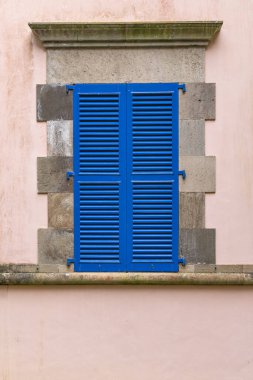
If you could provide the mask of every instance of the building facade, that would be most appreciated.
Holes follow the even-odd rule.
[[[252,183],[251,50],[253,4],[249,1],[192,1],[191,6],[185,1],[80,2],[41,2],[34,5],[28,0],[20,4],[14,0],[2,3],[3,17],[1,34],[3,85],[1,94],[2,116],[1,194],[0,267],[1,338],[0,373],[3,379],[43,378],[140,379],[211,379],[215,377],[229,379],[251,379],[253,371],[251,355],[253,262],[252,252]]]

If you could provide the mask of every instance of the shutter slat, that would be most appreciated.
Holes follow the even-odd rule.
[[[90,173],[97,174],[106,173],[115,174],[119,172],[119,136],[120,132],[119,117],[119,94],[112,94],[109,96],[103,93],[97,93],[95,94],[79,94],[78,114],[79,130],[79,139],[80,143],[79,148],[79,152],[80,174]],[[98,147],[101,142],[102,147],[106,142],[109,149],[111,148],[114,152],[118,153],[118,155],[114,156],[106,154],[102,154],[98,157],[90,156],[89,155],[86,149],[91,143],[91,146]],[[93,108],[106,108],[110,111],[115,110],[115,116],[105,115],[101,118],[97,117],[97,110]],[[108,131],[103,129],[109,127],[115,126],[115,131],[108,133]],[[90,128],[94,128],[94,131],[90,132]],[[88,116],[86,113],[88,110]]]

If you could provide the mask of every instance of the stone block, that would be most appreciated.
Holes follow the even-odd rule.
[[[94,83],[155,82],[204,82],[205,78],[205,49],[202,47],[195,47],[191,48],[176,48],[170,49],[158,48],[150,49],[142,48],[110,49],[106,48],[94,49],[49,49],[47,52],[47,83]]]
[[[184,93],[180,92],[179,113],[181,119],[196,119],[215,120],[215,83],[186,83],[186,92]]]
[[[73,193],[48,193],[48,226],[56,228],[62,228],[73,229]]]
[[[67,192],[69,193],[73,191],[73,179],[67,180],[66,176],[66,172],[72,170],[73,163],[72,157],[38,157],[37,162],[37,185],[39,193],[43,193],[56,192],[56,193]]]
[[[69,266],[65,265],[58,265],[59,274],[60,273],[70,273],[74,272],[74,266],[72,265]]]
[[[179,208],[180,212],[179,217],[179,222],[180,228],[205,228],[205,193],[180,193],[180,197]]]
[[[47,150],[48,156],[73,156],[73,122],[64,120],[59,120],[55,121],[47,121]]]
[[[216,266],[213,264],[196,264],[194,267],[194,272],[197,273],[214,273],[216,269]]]
[[[243,273],[243,265],[216,265],[216,272],[219,273]]]
[[[49,228],[47,229],[38,229],[38,256],[39,264],[65,264],[68,257],[73,257],[73,231],[67,230]]]
[[[205,120],[180,120],[179,137],[179,154],[182,156],[205,156]]]
[[[180,175],[179,184],[179,188],[181,192],[195,192],[214,193],[216,188],[216,161],[215,157],[207,156],[181,156],[179,160],[179,164],[180,170],[186,170],[186,178],[184,181]]]
[[[195,266],[191,264],[186,264],[185,266],[181,265],[179,265],[179,272],[182,273],[194,273],[195,269]]]
[[[243,265],[243,272],[246,273],[253,273],[253,265],[251,264],[247,264],[249,265]]]
[[[185,257],[187,264],[215,264],[215,229],[180,229],[180,256]]]
[[[38,265],[34,264],[1,264],[0,267],[0,273],[33,273],[38,271]]]
[[[37,93],[37,121],[60,120],[72,120],[72,92],[66,93],[66,85],[60,85],[52,84],[50,85],[37,85],[36,91]]]
[[[59,273],[59,266],[56,264],[41,264],[37,267],[39,268],[39,272],[42,273]]]

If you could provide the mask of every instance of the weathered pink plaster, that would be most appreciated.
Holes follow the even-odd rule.
[[[252,23],[253,5],[252,1],[224,0],[192,0],[190,4],[188,0],[120,0],[93,1],[89,0],[56,1],[42,0],[36,2],[29,0],[0,1],[2,18],[0,28],[1,54],[1,89],[0,93],[1,119],[0,137],[1,145],[0,165],[1,171],[0,204],[0,262],[20,262],[35,263],[37,259],[37,228],[47,226],[47,217],[46,196],[36,194],[36,157],[46,155],[46,133],[45,124],[35,122],[35,83],[45,83],[46,54],[31,35],[27,21],[112,21],[151,20],[155,21],[168,20],[224,20],[222,32],[215,42],[208,48],[206,58],[206,82],[217,82],[217,121],[207,123],[206,136],[207,154],[217,155],[217,194],[207,196],[206,213],[207,227],[217,228],[217,263],[252,263],[253,236],[252,232],[253,218],[253,165],[252,56]]]
[[[1,312],[0,317],[0,378],[4,380],[50,379],[57,380],[130,380],[211,380],[215,379],[230,380],[252,380],[253,368],[252,344],[253,338],[252,319],[253,311],[252,292],[250,288],[176,287],[71,287],[30,288],[24,287],[0,287]]]
[[[45,124],[36,124],[35,111],[35,84],[45,82],[46,54],[31,35],[27,21],[80,21],[165,20],[225,20],[221,34],[207,51],[206,60],[206,82],[217,82],[217,121],[207,123],[206,138],[207,154],[217,155],[217,194],[207,196],[206,215],[207,227],[214,227],[217,231],[217,263],[252,263],[253,236],[252,232],[253,218],[253,147],[252,74],[252,24],[253,2],[246,0],[239,5],[237,0],[227,1],[223,0],[211,1],[192,0],[190,6],[187,0],[118,1],[114,0],[94,2],[90,0],[56,1],[42,0],[38,2],[10,0],[1,2],[1,70],[2,74],[0,100],[2,110],[0,134],[1,148],[0,164],[1,171],[0,206],[1,221],[0,232],[0,262],[37,262],[37,228],[47,226],[46,196],[36,194],[36,157],[46,155],[46,133]]]
[[[217,155],[217,194],[207,196],[206,225],[217,229],[217,263],[252,263],[253,188],[253,125],[252,60],[253,56],[252,29],[253,3],[249,0],[190,0],[108,0],[104,1],[82,0],[0,1],[1,17],[0,30],[0,45],[1,85],[0,98],[1,116],[0,139],[1,143],[0,166],[0,262],[20,262],[35,263],[37,259],[37,228],[47,226],[46,196],[36,194],[36,157],[46,155],[46,124],[36,123],[35,108],[35,83],[45,83],[46,54],[32,37],[27,21],[55,21],[210,20],[218,19],[224,21],[221,34],[206,53],[206,82],[217,82],[217,120],[206,124],[207,154]],[[252,319],[253,311],[252,292],[250,288],[150,287],[48,287],[40,288],[18,287],[0,287],[0,379],[7,380],[47,379],[134,380],[140,379],[151,380],[214,380],[252,380],[253,370],[252,341]]]

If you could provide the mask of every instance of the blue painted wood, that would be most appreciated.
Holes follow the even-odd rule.
[[[74,86],[73,102],[74,126],[74,266],[75,271],[178,271],[178,84],[82,84]]]
[[[74,267],[75,271],[124,271],[126,266],[125,260],[126,256],[126,220],[125,216],[126,202],[126,184],[125,163],[126,151],[125,140],[126,122],[125,115],[126,91],[124,86],[111,84],[102,85],[75,85],[74,90],[74,173]]]
[[[127,222],[128,226],[127,235],[127,271],[178,271],[178,84],[127,84],[127,145],[128,149],[127,156]]]

